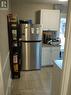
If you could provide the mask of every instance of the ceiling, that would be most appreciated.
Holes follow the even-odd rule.
[[[61,2],[57,0],[23,0],[23,1],[31,3],[46,3],[59,4],[65,4],[66,6],[67,2]]]

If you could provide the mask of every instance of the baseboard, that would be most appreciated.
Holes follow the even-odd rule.
[[[10,95],[11,91],[11,85],[12,81],[11,77],[11,73],[10,71],[8,82],[6,93],[6,95]]]
[[[43,67],[41,68],[48,67],[53,67],[53,65],[45,65],[40,67]]]

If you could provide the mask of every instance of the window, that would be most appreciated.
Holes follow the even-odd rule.
[[[64,35],[65,37],[65,30],[66,22],[66,18],[61,18],[60,23],[60,31],[59,36],[61,40],[61,49],[64,49],[65,39]]]

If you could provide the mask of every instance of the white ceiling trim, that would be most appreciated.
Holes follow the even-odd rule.
[[[31,3],[45,3],[58,4],[67,4],[66,0],[65,2],[62,2],[58,0],[23,0],[24,2]]]

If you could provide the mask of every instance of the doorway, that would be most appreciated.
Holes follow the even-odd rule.
[[[29,82],[28,75],[32,76],[32,74],[31,73],[27,73],[27,75],[25,79],[27,78]],[[40,72],[39,71],[37,75],[39,75]],[[36,78],[41,81],[40,78]],[[42,77],[40,73],[40,76]],[[17,81],[19,83],[19,80]],[[35,74],[35,72],[33,72]],[[22,79],[20,80],[21,81]],[[42,84],[39,82],[39,83]],[[19,85],[16,85],[19,86]],[[40,87],[39,85],[38,86]],[[27,88],[28,88],[28,85]],[[38,88],[38,87],[35,87]],[[23,84],[23,85],[25,85]],[[30,86],[30,87],[32,87]],[[44,71],[43,71],[44,72]],[[26,73],[25,73],[26,74]],[[24,76],[24,75],[23,75]],[[34,76],[35,77],[35,76]],[[24,78],[24,77],[23,78]],[[17,84],[17,83],[16,83]],[[15,84],[14,84],[15,85]],[[20,88],[19,88],[20,89]],[[18,89],[17,90],[18,90]],[[21,90],[22,91],[22,90]],[[35,93],[36,93],[36,92]]]

